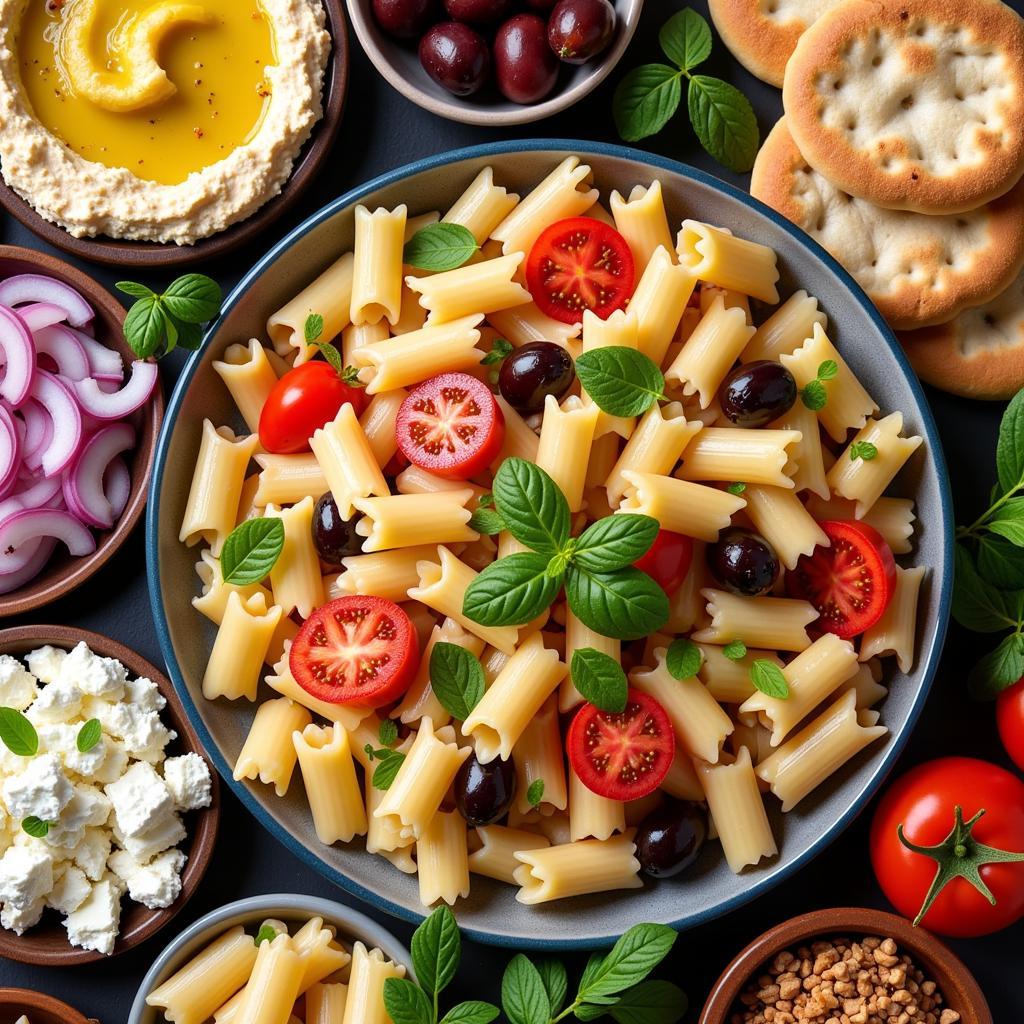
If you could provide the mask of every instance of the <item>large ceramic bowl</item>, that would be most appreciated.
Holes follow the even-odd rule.
[[[602,192],[661,179],[673,219],[689,216],[729,227],[739,235],[770,245],[778,251],[783,295],[801,287],[817,297],[830,318],[830,334],[883,409],[903,411],[908,431],[925,437],[923,451],[900,478],[898,492],[915,497],[918,515],[916,563],[930,567],[921,598],[916,667],[908,677],[894,676],[882,716],[890,732],[884,741],[869,748],[787,816],[771,812],[781,852],[777,858],[737,876],[728,870],[715,843],[686,878],[648,884],[643,890],[604,894],[530,908],[516,902],[513,889],[474,876],[472,896],[456,908],[461,926],[477,940],[514,946],[588,947],[611,941],[638,919],[690,927],[745,903],[806,865],[854,819],[896,760],[922,708],[939,656],[948,614],[952,572],[951,507],[937,430],[921,390],[886,325],[848,274],[804,234],[747,195],[697,170],[631,149],[560,140],[511,142],[458,151],[393,171],[335,200],[277,245],[235,290],[202,350],[191,359],[172,398],[162,436],[148,512],[148,559],[154,616],[168,668],[225,780],[274,836],[333,881],[367,901],[412,921],[422,917],[415,880],[356,846],[323,847],[316,840],[301,786],[293,786],[286,799],[278,799],[267,786],[231,781],[231,769],[251,721],[252,711],[202,700],[200,685],[214,630],[193,611],[188,599],[196,592],[195,553],[177,541],[204,416],[218,423],[235,422],[233,404],[211,365],[231,342],[263,334],[266,317],[353,244],[353,204],[392,206],[404,201],[413,213],[446,208],[484,165],[493,165],[498,182],[524,193],[566,155],[574,152],[590,163]]]

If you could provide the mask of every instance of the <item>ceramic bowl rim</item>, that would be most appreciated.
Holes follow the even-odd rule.
[[[17,986],[0,987],[0,1006],[11,1006],[23,1012],[26,1005],[31,1012],[42,1009],[59,1019],[65,1024],[97,1024],[68,1003],[46,993]],[[27,999],[33,1000],[30,1004]]]
[[[220,319],[210,326],[203,344],[184,367],[169,401],[152,478],[146,523],[147,572],[154,624],[168,671],[210,757],[233,792],[271,834],[302,861],[346,891],[374,907],[412,923],[419,923],[425,915],[412,911],[371,890],[326,864],[299,842],[267,812],[244,784],[233,780],[231,767],[224,759],[190,695],[175,654],[161,598],[157,502],[178,411],[207,346],[220,327],[220,320],[237,304],[269,266],[301,240],[308,231],[376,191],[423,172],[473,158],[497,159],[518,153],[558,151],[629,160],[664,170],[720,191],[771,220],[773,224],[818,258],[843,283],[873,322],[901,368],[920,415],[924,437],[934,463],[938,487],[944,564],[953,566],[953,508],[947,470],[936,423],[921,386],[890,329],[852,276],[814,240],[773,210],[736,187],[694,167],[629,147],[561,138],[512,140],[468,147],[424,158],[379,175],[327,204],[270,249],[237,286],[224,304]],[[875,793],[894,766],[920,716],[938,666],[947,629],[952,595],[952,580],[943,574],[934,581],[939,590],[937,624],[925,658],[915,670],[921,682],[905,723],[873,767],[862,800],[845,811],[788,865],[718,904],[669,923],[677,929],[694,927],[733,911],[794,875],[843,833]],[[522,938],[463,926],[463,933],[475,941],[507,948],[549,950],[591,949],[614,942],[614,936],[566,939]]]

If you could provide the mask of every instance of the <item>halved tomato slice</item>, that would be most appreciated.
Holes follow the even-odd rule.
[[[332,703],[378,707],[400,698],[410,684],[418,666],[418,643],[414,627],[405,611],[392,601],[374,596],[351,595],[336,599],[315,610],[301,627],[290,648],[289,667],[297,683],[315,698]]]
[[[850,639],[862,633],[878,622],[892,598],[895,586],[896,568],[892,551],[879,532],[865,523],[854,521],[823,521],[818,524],[831,541],[830,547],[818,547],[809,555],[801,556],[795,568],[785,574],[786,589],[789,596],[806,600],[818,610],[820,616],[814,625],[822,632],[830,632],[844,639]]]
[[[624,237],[609,225],[590,217],[574,217],[555,222],[543,231],[532,247],[526,265],[527,286],[536,304],[547,315],[565,323],[579,323],[588,308],[602,320],[624,306],[634,290],[635,268],[631,251]]]
[[[396,423],[396,436],[400,452],[412,463],[446,479],[466,480],[483,471],[497,456],[503,443],[505,431],[504,417],[490,390],[483,382],[468,374],[452,372],[435,376],[416,387],[401,403]]]
[[[679,588],[689,572],[693,554],[693,542],[690,537],[666,530],[659,530],[650,549],[639,559],[633,565],[653,578],[669,596],[673,595]]]
[[[571,766],[584,785],[594,793],[613,800],[626,801],[640,798],[654,791],[666,776],[674,758],[675,739],[671,723],[661,705],[650,696],[631,688],[628,692],[626,708],[620,713],[605,712],[588,703],[583,706],[572,721],[567,735],[566,744]]]

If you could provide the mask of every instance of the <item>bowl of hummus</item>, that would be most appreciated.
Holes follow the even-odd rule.
[[[165,265],[216,255],[247,240],[286,210],[324,160],[340,123],[347,73],[344,13],[336,0],[0,0],[0,170],[4,184],[0,199],[8,211],[49,242],[77,255],[102,262]]]

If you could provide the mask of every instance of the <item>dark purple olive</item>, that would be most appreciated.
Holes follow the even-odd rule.
[[[443,0],[445,9],[452,20],[478,25],[494,24],[507,17],[512,6],[512,0]]]
[[[558,61],[547,44],[547,26],[545,20],[537,15],[524,13],[512,17],[499,28],[494,41],[494,58],[498,88],[506,98],[516,103],[529,104],[538,102],[550,93],[557,81]]]
[[[697,859],[707,838],[708,826],[706,811],[698,804],[687,801],[671,801],[648,815],[641,823],[635,835],[636,855],[644,872],[653,877],[664,878],[676,875],[692,865]]]
[[[363,538],[355,532],[356,517],[346,520],[342,518],[331,493],[327,492],[319,498],[315,506],[312,522],[312,532],[314,545],[320,557],[326,562],[339,566],[343,558],[360,554]]]
[[[777,362],[769,360],[758,360],[739,365],[727,375],[720,390],[720,403],[724,416],[737,425],[748,428],[764,426],[783,415],[794,405],[798,395],[797,385],[790,371]]]
[[[744,596],[752,597],[764,594],[773,587],[779,575],[780,565],[777,554],[768,541],[753,531],[739,527],[732,527],[722,532],[717,542],[708,546],[706,551],[707,563],[714,577],[730,592]]]
[[[418,38],[436,16],[436,0],[372,0],[372,9],[375,20],[383,31],[398,39],[407,40]]]
[[[507,814],[515,794],[516,780],[514,765],[511,760],[496,759],[486,764],[480,763],[472,753],[459,769],[454,782],[454,791],[456,806],[463,817],[471,826],[486,826],[499,820]]]
[[[512,352],[503,362],[498,376],[498,387],[503,397],[519,412],[526,414],[542,411],[548,394],[560,400],[570,388],[575,378],[573,359],[565,349],[554,343],[542,341],[529,343]]]
[[[488,77],[491,61],[489,48],[483,36],[467,25],[453,21],[436,24],[424,34],[419,45],[419,55],[422,66],[434,81],[453,94],[459,96],[468,96],[478,91],[485,83]]]
[[[615,11],[609,0],[559,0],[551,14],[548,26],[548,40],[551,49],[560,60],[572,64],[582,64],[604,51],[611,41],[615,31],[616,21]]]

